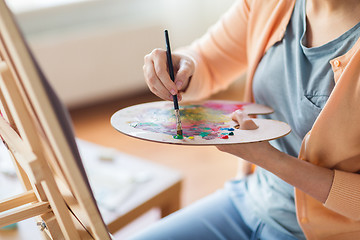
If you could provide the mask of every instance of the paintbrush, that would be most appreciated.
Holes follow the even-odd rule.
[[[174,74],[173,65],[172,61],[170,44],[168,32],[167,30],[164,31],[165,35],[166,47],[167,56],[167,60],[169,72],[170,77],[173,82],[175,81]],[[173,99],[175,112],[176,122],[177,131],[177,135],[183,135],[182,130],[181,122],[180,117],[178,101],[177,95],[173,95]]]

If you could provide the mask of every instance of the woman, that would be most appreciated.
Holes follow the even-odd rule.
[[[292,133],[285,137],[271,142],[217,146],[220,150],[237,156],[259,166],[254,173],[242,179],[227,183],[224,189],[165,219],[141,234],[135,239],[343,239],[360,239],[360,149],[360,127],[358,123],[360,116],[360,3],[355,0],[338,1],[334,0],[243,0],[237,2],[207,34],[188,47],[173,54],[173,62],[177,71],[174,84],[170,79],[167,70],[165,50],[157,49],[145,57],[144,74],[148,85],[153,93],[166,100],[171,100],[173,94],[178,94],[179,98],[194,99],[204,98],[215,92],[228,86],[236,77],[247,72],[246,100],[270,106],[276,111],[268,117],[286,122],[292,127]]]

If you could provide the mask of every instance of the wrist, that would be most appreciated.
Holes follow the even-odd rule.
[[[270,143],[266,142],[268,144],[263,147],[259,148],[256,152],[257,153],[254,157],[254,159],[253,163],[263,168],[272,172],[277,170],[282,164],[286,162],[286,159],[290,157],[290,156],[285,153],[284,153],[273,147]]]

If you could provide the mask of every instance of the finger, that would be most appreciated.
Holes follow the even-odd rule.
[[[172,100],[172,95],[170,94],[156,74],[154,68],[152,60],[146,59],[143,68],[145,80],[151,92],[152,92],[159,97],[165,100]]]
[[[236,110],[236,111],[232,113],[231,118],[240,125],[240,129],[245,130],[253,130],[258,128],[258,127],[255,123],[245,112],[238,110]]]
[[[189,80],[193,74],[194,70],[192,63],[190,62],[186,59],[181,59],[179,64],[179,68],[176,74],[175,79],[175,84],[178,90],[180,91],[185,89],[188,84]]]
[[[177,96],[178,96],[178,101],[181,101],[182,99],[182,94],[179,92]]]
[[[167,100],[172,101],[173,97],[172,96],[165,87],[160,80],[161,79],[158,79],[156,74],[152,69],[148,71],[152,72],[149,74],[148,85],[151,92],[152,92],[159,97],[165,100]]]
[[[246,118],[246,113],[244,113],[244,112],[240,110],[238,110],[234,111],[231,115],[231,119],[239,124],[243,122],[244,118]]]
[[[171,79],[168,71],[167,58],[165,50],[157,49],[153,51],[153,61],[155,72],[158,78],[162,83],[165,88],[173,95],[176,95],[178,92],[175,84]]]

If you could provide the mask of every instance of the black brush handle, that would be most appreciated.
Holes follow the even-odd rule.
[[[173,82],[175,81],[173,66],[171,54],[171,50],[169,38],[168,32],[166,29],[164,32],[165,36],[166,46],[167,60],[169,72],[170,77]],[[173,95],[174,108],[179,110],[178,101],[177,95]]]

